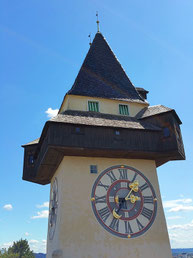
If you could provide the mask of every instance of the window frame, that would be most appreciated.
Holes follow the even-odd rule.
[[[85,127],[80,125],[80,127],[78,124],[77,126],[73,126],[71,129],[71,134],[82,135],[86,134],[85,133]]]
[[[88,100],[87,103],[87,111],[92,112],[98,112],[96,113],[100,112],[100,108],[99,101],[93,100]],[[98,105],[98,111],[95,111],[89,110],[89,102],[97,103]]]
[[[119,104],[119,115],[128,116],[130,115],[129,109],[129,105],[127,104]],[[124,106],[127,107],[128,114],[121,114],[120,111],[121,110],[120,106]]]
[[[90,165],[90,174],[97,174],[98,172],[98,166],[96,165]]]
[[[163,134],[164,138],[170,138],[171,136],[171,132],[169,127],[163,127]]]

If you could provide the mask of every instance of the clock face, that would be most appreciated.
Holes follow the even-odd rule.
[[[102,172],[96,180],[93,186],[91,197],[92,207],[95,215],[99,223],[109,232],[117,236],[124,238],[135,238],[145,233],[151,226],[155,219],[157,208],[157,201],[154,189],[149,181],[141,172],[134,168],[127,166],[113,166]]]
[[[48,231],[50,241],[52,239],[53,239],[54,234],[55,230],[57,216],[58,202],[58,187],[57,178],[55,178],[51,189],[50,199],[49,216],[49,226]]]

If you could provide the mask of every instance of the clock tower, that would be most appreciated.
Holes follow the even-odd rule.
[[[71,89],[66,93],[57,116],[47,121],[42,131],[40,138],[23,146],[25,150],[24,159],[23,179],[29,181],[44,185],[50,183],[50,203],[48,225],[47,248],[47,258],[57,257],[78,258],[104,258],[124,257],[133,258],[172,258],[167,229],[162,204],[156,168],[171,160],[184,160],[185,156],[180,129],[181,122],[175,110],[162,105],[150,106],[147,100],[147,91],[142,88],[135,87],[127,76],[121,65],[101,33],[97,32],[73,85]]]

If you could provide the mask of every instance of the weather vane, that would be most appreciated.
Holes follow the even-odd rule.
[[[91,46],[92,42],[91,44],[91,32],[88,36],[90,39],[89,45]]]
[[[99,23],[98,16],[98,12],[96,12],[97,19],[96,24],[97,22],[97,32],[99,32]]]

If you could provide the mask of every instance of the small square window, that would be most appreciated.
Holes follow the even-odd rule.
[[[74,126],[70,129],[72,130],[71,133],[74,134],[79,135],[83,135],[84,133],[84,127],[80,126],[81,127],[76,126],[75,128]]]
[[[170,136],[170,132],[169,128],[165,127],[164,129],[163,127],[163,131],[164,137],[169,137]]]
[[[116,130],[115,133],[116,136],[119,136],[120,135],[120,131]]]
[[[97,170],[97,165],[90,165],[90,173],[95,173],[95,175],[98,171]]]
[[[88,110],[90,111],[99,112],[99,103],[94,101],[88,101]]]
[[[29,155],[28,160],[29,165],[35,164],[34,163],[34,156],[33,155]]]
[[[119,104],[119,114],[124,115],[129,115],[129,112],[128,105],[125,105]]]
[[[75,130],[76,133],[80,133],[80,127],[76,127]]]

